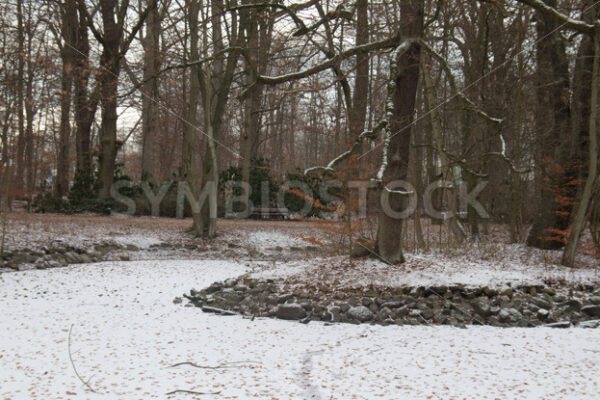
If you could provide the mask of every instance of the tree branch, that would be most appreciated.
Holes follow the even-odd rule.
[[[397,35],[390,38],[354,47],[344,51],[323,62],[305,70],[283,75],[273,77],[265,76],[257,76],[257,82],[270,85],[274,85],[308,77],[317,73],[333,67],[339,64],[341,61],[361,53],[385,49],[389,49],[397,47],[401,41],[400,35]],[[414,41],[414,39],[408,39],[405,41]]]
[[[575,20],[571,18],[566,15],[561,13],[553,7],[549,6],[540,0],[516,0],[522,3],[528,5],[533,8],[545,14],[553,17],[557,19],[561,22],[563,27],[567,27],[582,33],[590,35],[593,35],[595,30],[595,26],[584,22],[580,20]]]

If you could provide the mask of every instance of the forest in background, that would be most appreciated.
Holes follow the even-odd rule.
[[[296,2],[237,0],[11,0],[0,3],[0,169],[2,198],[41,204],[41,209],[94,211],[110,209],[112,183],[124,177],[157,185],[168,180],[185,180],[197,197],[208,182],[221,182],[224,171],[249,183],[254,175],[280,183],[291,176],[308,180],[372,180],[374,192],[387,192],[394,209],[402,209],[408,194],[387,186],[391,181],[409,180],[420,197],[429,184],[441,179],[451,182],[466,181],[471,189],[484,180],[488,184],[478,199],[494,221],[509,225],[511,241],[545,249],[564,249],[563,264],[572,266],[581,236],[587,228],[598,247],[600,217],[597,120],[600,41],[599,5],[592,0],[318,1]],[[404,260],[399,238],[403,222],[376,211],[378,225],[374,252],[384,260],[395,264]],[[477,239],[486,222],[470,209],[467,214],[445,220],[458,240]],[[211,237],[217,233],[215,219],[206,207],[193,213],[195,234]],[[455,185],[436,192],[437,208],[457,212]]]

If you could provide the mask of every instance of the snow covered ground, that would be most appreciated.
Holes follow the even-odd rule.
[[[185,399],[204,398],[227,399],[513,399],[597,399],[600,392],[600,329],[503,329],[488,327],[469,328],[350,325],[300,324],[296,322],[213,316],[171,301],[193,287],[199,289],[215,281],[242,274],[249,269],[247,265],[224,261],[155,261],[111,262],[47,270],[18,272],[0,275],[0,399],[22,400],[33,399]],[[72,325],[72,358],[78,371],[99,394],[88,392],[75,375],[68,354],[68,332]],[[232,368],[202,369],[186,366],[168,367],[183,361],[214,367],[233,363]],[[221,393],[216,395],[165,394],[178,389]]]
[[[350,264],[347,257],[334,257],[266,264],[252,273],[252,277],[264,279],[282,279],[291,284],[317,283],[323,285],[351,288],[374,286],[392,287],[415,286],[433,286],[461,284],[470,287],[480,287],[485,286],[499,288],[509,285],[515,286],[524,285],[542,285],[550,283],[559,283],[565,290],[572,285],[582,284],[600,286],[600,268],[571,269],[552,264],[541,265],[533,263],[529,264],[514,260],[492,261],[480,259],[479,261],[470,260],[464,257],[445,258],[434,254],[407,254],[405,264],[391,266],[373,258],[353,260]]]

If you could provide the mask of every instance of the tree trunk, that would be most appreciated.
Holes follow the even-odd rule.
[[[596,26],[596,32],[594,36],[594,52],[591,89],[589,127],[589,156],[587,177],[582,196],[576,209],[576,213],[571,228],[567,244],[563,254],[562,262],[564,266],[573,267],[577,247],[581,233],[588,215],[588,209],[591,202],[595,184],[598,179],[598,129],[597,125],[598,113],[598,90],[600,66],[600,29]]]
[[[393,59],[391,67],[391,93],[393,101],[393,114],[389,122],[390,136],[388,152],[388,165],[384,173],[382,182],[384,186],[395,180],[405,180],[407,176],[407,171],[410,148],[410,134],[414,116],[418,80],[419,76],[420,48],[419,43],[412,43],[404,54],[400,53],[398,59]],[[376,250],[380,258],[389,264],[396,264],[404,262],[401,241],[402,225],[403,221],[388,215],[382,209],[379,213],[379,223],[376,244]],[[424,3],[417,0],[402,0],[400,4],[401,13],[400,30],[401,38],[422,38],[424,7]],[[390,207],[397,212],[403,209],[405,201],[402,195],[390,194]]]
[[[564,244],[557,233],[567,230],[572,204],[557,204],[558,191],[567,187],[568,177],[564,171],[567,160],[565,156],[565,149],[570,137],[569,91],[569,73],[564,41],[559,30],[559,22],[551,16],[537,12],[537,31],[539,40],[537,42],[537,84],[538,108],[536,113],[537,141],[537,181],[541,188],[537,214],[527,240],[529,246],[545,249],[560,249]],[[556,0],[546,0],[547,5],[556,7]],[[566,199],[570,196],[560,196]]]
[[[261,109],[263,101],[264,85],[256,83],[256,73],[263,75],[267,70],[274,20],[272,15],[265,16],[259,9],[252,9],[245,14],[247,56],[251,61],[246,60],[246,84],[249,88],[244,99],[244,123],[240,146],[242,182],[249,183],[251,164],[253,159],[257,157],[261,128]],[[248,192],[244,190],[245,204],[248,204]]]
[[[24,186],[24,174],[25,168],[24,163],[25,141],[25,131],[24,98],[24,71],[25,61],[23,11],[23,0],[17,0],[17,38],[18,50],[17,73],[17,111],[18,129],[16,163],[16,173],[14,182],[16,187],[15,189],[22,190]]]
[[[99,100],[99,97],[95,91],[90,96],[88,88],[88,84],[90,72],[89,67],[89,53],[90,49],[88,33],[88,22],[86,19],[85,8],[86,6],[84,0],[78,0],[77,4],[79,15],[74,56],[76,60],[76,68],[74,72],[74,96],[76,131],[76,174],[88,173],[92,170],[91,148],[91,129],[95,116]]]
[[[197,115],[199,102],[200,82],[200,65],[195,64],[191,67],[188,106],[186,120],[184,126],[183,149],[183,173],[194,197],[197,199],[201,191],[201,177],[200,166],[198,157],[197,120]],[[186,3],[188,10],[188,17],[190,29],[190,57],[194,60],[198,58],[198,15],[199,9],[197,0],[188,0]],[[192,230],[196,236],[203,236],[203,222],[200,213],[192,210],[193,225]]]
[[[71,131],[71,118],[70,120],[72,98],[73,75],[75,63],[73,47],[76,43],[77,27],[77,11],[75,0],[67,0],[64,5],[62,26],[61,32],[64,43],[61,50],[62,65],[61,88],[61,111],[59,133],[59,150],[57,162],[57,177],[55,191],[57,196],[62,197],[67,194],[69,183],[69,154]]]
[[[355,82],[352,103],[349,112],[349,127],[352,140],[354,140],[365,128],[366,115],[368,102],[369,80],[369,53],[361,53],[356,56],[356,69]],[[364,45],[369,42],[368,5],[368,0],[358,0],[356,3],[357,23],[355,43],[356,46]]]
[[[160,127],[160,120],[158,103],[159,95],[159,88],[158,79],[156,75],[160,68],[159,44],[161,21],[159,12],[155,7],[150,13],[146,22],[146,31],[145,35],[142,39],[142,43],[144,48],[144,84],[142,88],[142,166],[141,179],[146,180],[155,181],[159,179],[160,165],[158,157],[158,143],[157,143]]]
[[[422,63],[423,69],[424,95],[427,112],[429,116],[431,127],[431,133],[435,150],[435,154],[439,155],[443,179],[449,180],[456,184],[454,174],[450,167],[450,162],[446,153],[445,148],[442,129],[442,123],[437,106],[437,98],[431,75],[431,71],[429,61],[429,57],[425,56]],[[437,190],[443,190],[447,197],[451,215],[448,218],[448,225],[451,231],[459,243],[463,242],[466,238],[465,232],[456,214],[457,212],[455,197],[456,197],[456,190],[449,191],[441,188]],[[441,200],[439,205],[442,206]]]

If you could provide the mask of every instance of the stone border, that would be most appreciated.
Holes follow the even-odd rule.
[[[378,287],[350,289],[288,286],[282,281],[253,279],[245,276],[221,282],[216,282],[201,291],[191,290],[189,295],[184,295],[191,303],[204,311],[225,315],[237,314],[254,317],[267,317],[304,322],[316,321],[389,325],[448,325],[458,327],[469,325],[488,325],[502,327],[533,327],[538,326],[561,327],[579,326],[584,327],[600,327],[600,290],[596,287],[584,285],[567,288],[556,288],[539,285],[508,286],[502,289],[486,287],[471,288],[460,285],[432,287],[412,287],[394,288]],[[180,303],[182,298],[176,298],[174,303]]]
[[[16,271],[23,271],[37,269],[45,269],[63,267],[74,264],[81,264],[115,260],[128,261],[130,252],[146,251],[133,245],[122,245],[112,242],[103,242],[88,249],[69,245],[58,242],[49,246],[45,246],[38,250],[22,249],[9,251],[5,251],[0,259],[0,273]],[[164,246],[156,245],[151,247],[147,250],[162,248]],[[172,247],[172,245],[166,245],[166,247]]]

